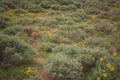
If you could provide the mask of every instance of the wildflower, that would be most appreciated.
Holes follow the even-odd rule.
[[[107,77],[107,73],[103,73],[103,77]]]
[[[24,14],[20,14],[20,16],[24,16]]]
[[[114,71],[115,69],[114,65],[113,67],[110,68],[110,71]]]
[[[23,72],[27,75],[35,74],[37,71],[37,69],[35,68],[29,67],[23,70]]]
[[[112,66],[110,65],[112,64],[108,63],[105,65],[109,68]]]
[[[99,78],[98,76],[97,80],[101,80],[100,76]]]
[[[82,42],[81,40],[78,44],[79,46],[83,46],[84,44],[83,40]]]
[[[97,17],[98,16],[94,15],[92,17],[93,19]]]
[[[100,60],[101,62],[105,59],[101,57],[99,60]]]

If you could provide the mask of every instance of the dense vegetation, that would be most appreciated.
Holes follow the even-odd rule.
[[[120,80],[120,0],[0,0],[0,80]]]

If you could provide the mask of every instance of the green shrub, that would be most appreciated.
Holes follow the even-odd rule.
[[[113,10],[112,12],[111,10],[111,14],[109,18],[109,19],[113,21],[120,21],[120,15],[119,17],[120,11],[120,10]]]
[[[86,9],[87,8],[95,8],[100,9],[100,7],[101,7],[103,3],[101,1],[97,0],[90,0],[92,1],[87,0],[83,0],[83,2],[81,3],[83,3],[82,7]]]
[[[9,27],[3,30],[4,35],[5,34],[12,35],[16,35],[18,33],[23,31],[23,27],[19,26],[14,26],[16,27]]]
[[[46,20],[46,22],[44,24],[44,26],[48,27],[53,28],[57,27],[57,20],[54,18],[53,18]]]
[[[76,22],[84,21],[85,20],[90,18],[85,12],[81,11],[76,11],[69,14],[69,16],[73,18],[72,19]]]
[[[100,12],[101,11],[97,8],[89,7],[91,8],[86,8],[85,11],[87,14],[99,14]]]
[[[22,17],[24,18],[20,18],[15,21],[11,22],[12,25],[20,25],[24,26],[34,24],[36,23],[33,23],[37,21],[34,21],[34,19],[27,17]]]
[[[80,26],[78,25],[72,25],[67,24],[63,25],[60,25],[59,28],[60,30],[69,31],[76,30],[80,29]]]
[[[28,6],[28,11],[36,13],[38,12],[42,12],[43,10],[44,9],[40,7],[42,6],[33,4]]]
[[[71,0],[54,0],[60,3],[62,5],[66,5],[73,4],[75,2]]]
[[[117,28],[117,30],[120,30],[120,22],[119,22],[115,25]]]
[[[55,16],[60,15],[61,11],[51,11],[46,14],[49,16]]]
[[[41,46],[41,49],[44,51],[48,52],[52,52],[52,50],[56,45],[56,44],[48,42],[47,43],[43,43]]]
[[[54,5],[51,5],[51,8],[54,10],[59,10],[60,5],[55,3]]]
[[[22,7],[20,8],[27,9],[29,8],[27,7],[31,5],[31,3],[26,0],[27,1],[22,1],[20,5]]]
[[[2,7],[0,7],[0,12],[4,12],[6,10]]]
[[[5,79],[7,75],[5,71],[1,68],[0,69],[0,76],[1,74],[0,79],[3,80]]]
[[[92,48],[88,47],[77,47],[75,46],[62,44],[62,45],[57,46],[54,48],[53,49],[53,53],[55,54],[59,53],[57,54],[64,53],[70,57],[72,58],[76,58],[80,61],[78,62],[81,62],[83,67],[83,71],[86,71],[84,72],[88,71],[96,66],[96,63],[95,63],[99,58],[104,56],[104,57],[108,59],[108,62],[110,60],[111,56],[108,52],[108,50],[103,49],[105,48],[95,47]]]
[[[0,33],[0,50],[1,54],[0,52],[1,57],[0,58],[0,66],[4,67],[8,67],[16,65],[24,65],[25,64],[26,65],[33,60],[32,57],[32,50],[30,46],[31,45],[29,45],[25,42],[16,37],[10,36]]]
[[[101,13],[97,16],[100,18],[107,19],[112,16],[109,15],[112,14],[108,11]]]
[[[82,72],[82,67],[80,63],[79,64],[78,59],[72,58],[71,58],[68,56],[64,54],[60,53],[56,54],[51,54],[51,55],[46,61],[44,65],[44,69],[47,73],[51,74],[51,76],[52,80],[68,80],[66,79],[71,80],[82,80],[82,76],[81,78]]]
[[[74,5],[62,5],[64,6],[60,6],[59,9],[59,10],[66,11],[72,11],[70,10],[74,11],[78,8]]]
[[[41,6],[46,9],[50,8],[52,4],[53,5],[54,4],[53,1],[43,1],[42,3],[41,1]]]
[[[96,31],[98,31],[102,32],[106,34],[110,34],[112,32],[112,28],[109,23],[105,22],[101,22],[97,24],[95,28]]]
[[[79,50],[79,48],[75,46],[62,44],[60,45],[59,45],[52,49],[53,51],[53,53],[60,53],[61,52],[71,56],[75,56],[79,54],[78,48]]]
[[[0,15],[0,29],[4,29],[4,28],[8,27],[8,21],[10,20],[9,17],[8,17],[4,15]]]
[[[95,47],[99,46],[100,47],[104,47],[108,49],[110,46],[110,42],[105,39],[98,37],[100,38],[96,37],[90,37],[86,39],[85,38],[85,43],[86,45],[91,47]]]
[[[6,69],[0,68],[0,76],[1,74],[0,79],[2,80],[6,80],[13,79],[13,78],[17,80],[20,79],[22,79],[26,77],[22,72],[22,70],[25,68],[20,66],[18,67],[13,67]]]
[[[13,8],[12,9],[16,8],[17,5],[14,0],[13,1],[7,0],[2,0],[1,3],[1,4],[5,5],[9,8]]]
[[[15,9],[14,12],[18,14],[22,14],[27,13],[27,11],[23,9]]]
[[[68,44],[72,44],[74,42],[72,41],[71,40],[67,38],[63,38],[60,42],[61,43]]]
[[[111,61],[115,58],[108,52],[109,51],[103,48],[98,47],[92,48],[86,47],[82,47],[80,48],[79,49],[79,55],[77,56],[81,62],[82,66],[83,66],[83,70],[84,72],[89,71],[96,66],[97,66],[96,61],[98,61],[101,57],[105,59],[107,64],[107,62],[115,63]]]
[[[88,37],[89,37],[89,34],[83,31],[78,29],[79,30],[66,31],[61,32],[61,34],[65,37],[70,39],[74,41],[79,41],[83,40]]]

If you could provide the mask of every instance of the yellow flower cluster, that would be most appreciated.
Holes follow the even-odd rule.
[[[37,73],[37,69],[33,67],[29,67],[25,69],[24,68],[23,73],[25,73],[27,75],[31,75]]]
[[[102,56],[100,59],[99,57],[99,61],[102,61],[100,62],[104,61],[104,59]]]
[[[113,66],[109,69],[112,71],[116,70],[115,69],[115,67]]]
[[[31,16],[35,16],[35,13],[30,12],[26,15]]]
[[[115,67],[113,65],[112,67],[110,63],[107,63],[106,66],[111,70],[109,71],[114,71],[115,69]]]
[[[83,41],[79,41],[81,42],[78,42],[78,46],[84,46],[84,42]]]
[[[97,80],[101,80],[100,76],[99,78],[98,76]]]
[[[112,64],[108,63],[105,65],[109,68],[112,66],[110,65]]]
[[[21,17],[25,15],[26,14],[20,14]]]
[[[107,77],[107,73],[105,72],[101,75],[103,75],[103,77]]]

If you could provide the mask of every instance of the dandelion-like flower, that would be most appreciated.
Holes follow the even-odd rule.
[[[97,80],[101,80],[100,76],[99,78],[98,76]]]
[[[110,69],[110,71],[114,71],[115,69],[115,67],[113,65]]]
[[[103,60],[104,62],[104,57],[103,59],[102,57],[98,60],[102,62]]]
[[[109,68],[112,66],[110,65],[112,64],[108,63],[105,65]]]
[[[37,69],[32,67],[29,67],[23,70],[23,72],[27,75],[31,75],[36,73],[37,71]]]
[[[107,77],[107,73],[103,73],[103,77]]]

